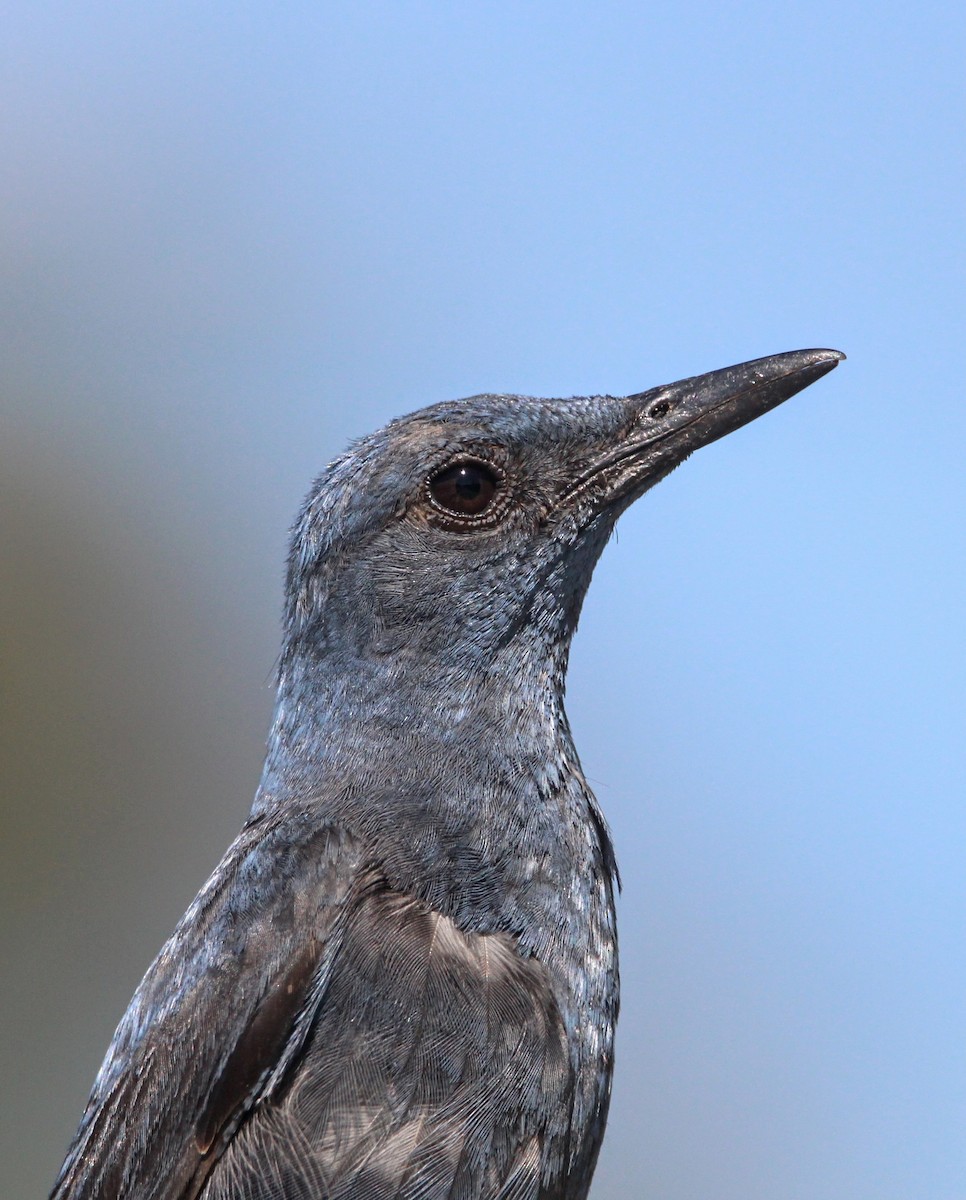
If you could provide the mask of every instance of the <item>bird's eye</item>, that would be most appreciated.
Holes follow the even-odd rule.
[[[492,504],[500,486],[500,478],[488,465],[476,461],[465,461],[452,464],[431,477],[428,484],[429,493],[436,505],[450,514],[463,517],[475,517],[484,513]]]

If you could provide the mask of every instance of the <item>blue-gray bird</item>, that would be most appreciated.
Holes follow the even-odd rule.
[[[834,350],[807,350],[772,356],[630,396],[552,400],[489,394],[425,408],[356,443],[321,476],[308,496],[292,534],[277,704],[262,778],[247,822],[142,981],[114,1036],[52,1195],[59,1200],[582,1200],[588,1192],[607,1117],[618,1006],[614,855],[605,822],[580,767],[562,703],[569,648],[592,571],[620,513],[694,451],[769,410],[831,370],[844,357]]]

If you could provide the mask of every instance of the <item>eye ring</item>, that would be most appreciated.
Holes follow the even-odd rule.
[[[450,521],[460,525],[481,523],[489,520],[498,508],[504,484],[503,474],[490,463],[478,458],[466,456],[450,461],[429,476],[426,482],[426,493],[432,507]]]

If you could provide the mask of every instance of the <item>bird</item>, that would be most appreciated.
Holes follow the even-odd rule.
[[[582,771],[563,704],[569,649],[592,573],[621,513],[693,452],[767,412],[833,369],[845,356],[824,348],[772,355],[635,394],[560,399],[488,394],[426,407],[354,442],[315,482],[294,525],[289,554],[277,698],[261,780],[243,828],[145,975],[114,1035],[51,1196],[53,1200],[584,1200],[591,1185],[609,1107],[619,1002],[615,891],[620,881],[607,823]]]

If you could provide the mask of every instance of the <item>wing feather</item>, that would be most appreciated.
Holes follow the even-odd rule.
[[[464,933],[447,917],[387,888],[370,890],[355,907],[345,929],[312,1034],[288,1087],[253,1110],[209,1178],[202,1200],[289,1200],[310,1194],[317,1200],[527,1200],[565,1195],[573,1079],[562,1020],[546,970],[538,961],[520,955],[508,934]],[[269,1179],[245,1166],[268,1159],[277,1164]],[[307,1192],[309,1177],[326,1181],[326,1189]]]
[[[567,1194],[574,1084],[566,1034],[548,971],[538,960],[522,956],[509,933],[464,931],[450,917],[392,889],[355,840],[334,828],[321,829],[289,819],[247,827],[149,970],[114,1038],[52,1200],[562,1200]]]
[[[313,994],[324,987],[324,973],[337,948],[342,907],[357,878],[357,847],[340,830],[290,820],[252,822],[244,829],[146,974],[117,1030],[95,1084],[82,1121],[52,1193],[52,1200],[183,1200],[196,1195],[221,1152],[298,1031],[299,1016]]]

